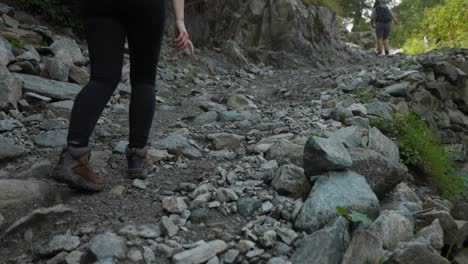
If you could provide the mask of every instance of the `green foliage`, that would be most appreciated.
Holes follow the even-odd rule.
[[[79,13],[81,9],[80,5],[80,1],[76,0],[17,0],[20,6],[32,14],[37,15],[48,21],[60,26],[65,27],[69,27],[81,31],[82,26],[79,17]]]
[[[13,39],[10,41],[11,45],[15,48],[22,49],[24,48],[24,46],[19,40]]]
[[[353,223],[361,223],[367,226],[371,225],[373,221],[368,217],[365,215],[355,211],[349,211],[348,209],[339,206],[336,209],[340,215],[344,217],[349,221]]]
[[[368,89],[359,89],[356,94],[358,102],[364,104],[370,103],[376,96],[376,92],[375,89],[371,88],[366,88]]]
[[[418,65],[418,62],[413,59],[409,59],[405,60],[401,62],[400,63],[400,68],[406,67],[414,65]]]
[[[307,5],[318,5],[326,7],[335,13],[340,14],[342,13],[342,10],[340,5],[338,1],[336,0],[303,0],[304,4]]]
[[[457,47],[468,48],[468,1],[464,0],[444,0],[442,4],[438,4],[431,8],[424,11],[424,14],[419,26],[412,34],[410,39],[405,43],[404,48],[405,52],[412,53],[419,53],[426,52],[433,49],[445,47]]]
[[[371,127],[375,127],[382,131],[382,132],[389,133],[393,133],[394,125],[392,120],[385,119],[385,118],[380,117],[378,118],[374,118],[370,119],[369,123]]]
[[[340,112],[339,115],[340,122],[343,123],[346,121],[346,113],[344,112]]]

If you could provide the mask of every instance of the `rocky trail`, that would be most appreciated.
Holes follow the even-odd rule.
[[[196,61],[188,63],[186,58],[173,54],[170,48],[165,47],[158,73],[158,107],[150,142],[153,171],[147,180],[126,180],[124,173],[126,164],[124,154],[128,134],[129,68],[127,56],[120,84],[99,122],[92,139],[93,162],[98,172],[109,180],[108,189],[98,194],[79,193],[52,181],[48,176],[65,142],[68,120],[74,97],[89,77],[87,49],[72,39],[52,32],[43,26],[28,26],[15,20],[14,10],[0,3],[1,22],[0,53],[0,160],[0,263],[211,263],[266,263],[270,264],[305,263],[467,263],[468,202],[461,200],[454,204],[436,195],[429,184],[401,163],[398,140],[374,127],[376,121],[391,120],[393,113],[417,112],[425,115],[433,126],[441,132],[443,143],[462,150],[456,158],[462,168],[468,136],[467,50],[452,50],[417,56],[399,54],[389,57],[376,57],[367,51],[351,50],[354,60],[337,60],[323,67],[307,67],[303,63],[284,69],[251,64],[237,65],[220,50],[199,49]],[[361,212],[361,224],[339,214],[337,207],[343,207],[355,216]]]

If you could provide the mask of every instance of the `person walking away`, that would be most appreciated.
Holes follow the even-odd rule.
[[[132,179],[147,177],[146,147],[155,111],[155,89],[156,73],[164,31],[166,18],[166,0],[83,0],[84,16],[84,23],[90,56],[91,74],[90,81],[77,96],[71,113],[67,144],[63,149],[58,162],[52,171],[52,177],[57,181],[65,183],[73,188],[86,191],[100,191],[104,189],[106,184],[106,179],[96,173],[90,164],[91,152],[88,146],[89,139],[101,114],[114,92],[121,78],[125,43],[128,39],[131,66],[130,75],[132,88],[129,115],[129,144],[126,150],[126,156],[128,164],[128,177]],[[184,21],[184,0],[172,0],[175,14],[177,35],[175,41],[176,52],[189,48],[193,56],[194,49],[186,29]]]
[[[391,30],[392,24],[393,23],[397,24],[399,22],[393,12],[385,5],[379,0],[377,0],[374,6],[371,18],[371,23],[373,28],[375,28],[377,41],[377,55],[382,55],[383,48],[385,50],[385,54],[389,56],[389,38]]]

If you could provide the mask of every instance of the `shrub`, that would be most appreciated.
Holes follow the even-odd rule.
[[[400,151],[401,157],[404,163],[409,166],[419,166],[429,177],[430,182],[440,191],[441,195],[450,200],[454,200],[459,195],[467,193],[468,174],[458,172],[453,162],[450,160],[449,155],[444,146],[433,132],[429,129],[424,121],[417,114],[411,113],[404,116],[398,115],[394,115],[393,131],[400,141]]]

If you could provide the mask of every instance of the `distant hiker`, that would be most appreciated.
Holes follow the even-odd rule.
[[[77,95],[71,115],[67,143],[62,152],[58,163],[55,167],[52,175],[55,180],[65,183],[74,188],[90,191],[102,191],[105,187],[106,179],[96,174],[90,163],[91,154],[88,142],[98,120],[121,79],[122,68],[126,38],[129,46],[131,65],[130,77],[132,90],[129,114],[129,144],[126,150],[126,156],[128,163],[128,177],[132,179],[147,177],[146,147],[155,111],[155,87],[156,71],[159,58],[166,17],[166,0],[83,0],[84,16],[84,23],[90,56],[91,72],[90,82]],[[178,52],[187,48],[193,53],[194,49],[186,29],[184,21],[184,0],[172,0],[174,9],[176,29],[175,47]]]
[[[393,12],[385,5],[381,1],[377,0],[375,3],[371,18],[371,23],[376,32],[377,42],[377,55],[381,55],[384,47],[385,49],[385,54],[389,56],[389,38],[391,30],[392,23],[398,24],[398,22]]]

